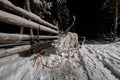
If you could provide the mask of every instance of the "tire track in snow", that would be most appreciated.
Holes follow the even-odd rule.
[[[104,68],[103,64],[100,63],[97,59],[93,57],[94,56],[90,54],[88,50],[84,47],[84,49],[83,50],[79,50],[83,53],[84,57],[83,55],[85,61],[85,65],[87,69],[88,73],[90,77],[90,80],[119,80],[117,79],[112,75],[110,73],[106,68]]]
[[[109,48],[106,48],[106,47],[109,47],[105,45],[105,46],[101,46],[99,45],[99,46],[93,46],[93,45],[91,46],[89,45],[89,46],[87,46],[87,49],[89,49],[90,51],[92,51],[97,54],[96,55],[99,55],[102,56],[102,62],[105,68],[106,67],[107,69],[111,71],[111,74],[113,74],[116,78],[120,79],[120,70],[116,68],[116,66],[111,63],[110,63],[110,60],[114,61],[114,62],[117,61],[118,63],[119,59],[118,58],[116,59],[116,57],[112,56],[111,51],[110,50],[113,50]],[[109,52],[108,52],[109,51]],[[111,54],[111,55],[110,55]]]

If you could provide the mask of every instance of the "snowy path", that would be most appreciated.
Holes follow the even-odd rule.
[[[112,43],[114,44],[109,44],[103,45],[105,44],[101,45],[86,45],[86,49],[91,53],[93,54],[91,55],[95,55],[94,56],[97,60],[103,64],[104,68],[107,68],[109,70],[112,75],[119,79],[120,79],[120,44],[118,43]],[[111,78],[110,80],[115,80]]]
[[[83,46],[79,53],[76,53],[74,50],[74,53],[70,53],[70,63],[65,63],[67,64],[63,66],[58,68],[53,69],[49,69],[45,67],[43,67],[38,60],[34,68],[32,66],[33,62],[34,61],[30,59],[33,59],[34,55],[30,57],[20,57],[18,54],[3,58],[0,58],[0,80],[120,80],[120,42],[116,42],[118,43],[104,44],[87,44],[83,45]],[[44,63],[48,63],[55,64],[58,62],[64,63],[67,58],[59,56],[55,54],[51,54],[50,56],[44,56]],[[62,54],[64,54],[63,52]]]

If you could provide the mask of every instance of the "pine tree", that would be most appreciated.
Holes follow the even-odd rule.
[[[118,19],[120,15],[119,8],[120,10],[119,4],[120,6],[120,1],[118,0],[106,0],[103,5],[103,9],[108,11],[108,12],[113,14],[112,17],[114,20],[114,31],[113,29],[114,33],[114,41],[116,39],[117,35],[117,29],[118,23]]]

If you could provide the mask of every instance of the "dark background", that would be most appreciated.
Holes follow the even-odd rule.
[[[75,28],[70,30],[73,31],[77,33],[78,33],[79,36],[85,36],[89,38],[94,38],[98,37],[98,34],[102,34],[102,33],[104,29],[105,33],[109,33],[111,29],[112,27],[113,29],[112,23],[113,25],[113,20],[108,18],[112,15],[111,14],[104,10],[102,10],[102,7],[105,0],[79,0],[81,1],[77,0],[67,0],[67,4],[68,4],[67,6],[69,10],[70,14],[70,18],[71,22],[73,20],[72,16],[75,15],[76,19],[74,26],[74,27]],[[5,31],[12,33],[14,31],[15,33],[19,33],[19,29],[20,30],[18,27],[11,25],[10,24],[7,28],[6,26],[8,25],[4,23],[0,23],[0,32],[7,32]],[[23,4],[17,4],[18,7],[19,6],[23,6]],[[13,1],[13,0],[10,1],[15,2],[16,0]],[[28,32],[28,29],[26,29],[27,31],[25,32]],[[18,0],[16,1],[20,1],[22,0]],[[16,3],[14,3],[15,4],[16,6]]]
[[[80,1],[71,0],[69,1],[68,2],[68,7],[70,11],[71,16],[74,15],[76,16],[75,28],[75,32],[76,32],[80,35],[86,36],[89,37],[97,37],[98,32],[99,33],[102,33],[103,28],[106,32],[110,32],[110,29],[109,28],[113,26],[111,26],[112,22],[111,20],[106,20],[105,17],[110,15],[109,14],[109,13],[106,12],[102,10],[102,7],[105,0],[83,0],[79,2]]]

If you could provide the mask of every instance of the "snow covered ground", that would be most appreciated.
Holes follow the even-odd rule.
[[[10,56],[2,58],[0,58],[0,80],[120,80],[120,42],[115,42],[117,43],[99,44],[84,44],[81,49],[77,50],[72,50],[70,53],[69,51],[70,55],[69,62],[66,62],[68,58],[67,55],[68,55],[67,52],[62,52],[58,54],[51,54],[48,56],[43,56],[43,62],[48,65],[53,66],[58,64],[59,62],[61,65],[63,65],[57,68],[50,69],[43,66],[41,64],[39,60],[38,59],[34,68],[33,66],[33,62],[34,62],[33,58],[35,55],[30,56],[32,57],[22,57],[17,54]]]

